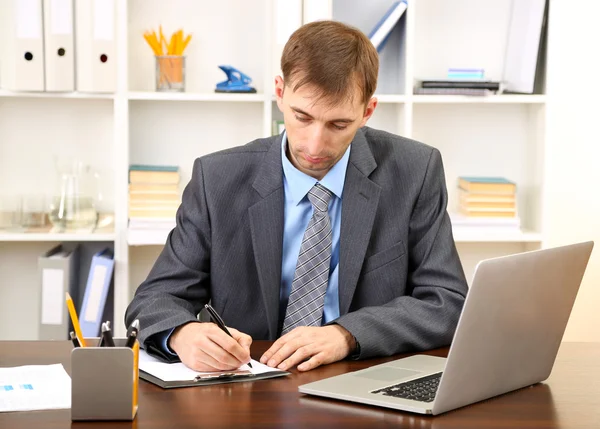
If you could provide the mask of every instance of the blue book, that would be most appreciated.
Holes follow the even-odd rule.
[[[379,53],[381,52],[387,41],[391,32],[407,7],[407,0],[402,0],[396,2],[392,5],[370,33],[369,38]]]
[[[468,182],[475,183],[498,184],[513,184],[515,183],[503,177],[473,176],[461,176],[460,179]]]
[[[179,166],[159,165],[137,164],[132,164],[129,168],[130,171],[145,171],[168,172],[175,172],[179,171]]]
[[[95,254],[92,259],[81,309],[79,313],[79,320],[83,337],[96,337],[100,335],[100,328],[107,298],[112,278],[114,267],[114,258],[111,250],[109,248]]]

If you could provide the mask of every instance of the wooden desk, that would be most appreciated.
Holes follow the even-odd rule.
[[[455,428],[600,428],[600,343],[563,343],[552,374],[546,382],[438,416],[424,416],[380,408],[302,395],[297,390],[298,385],[384,362],[386,358],[359,362],[339,362],[305,373],[294,372],[291,376],[270,380],[212,386],[165,390],[141,380],[138,416],[133,422],[70,422],[70,410],[8,413],[0,413],[0,428],[98,428],[108,426],[118,428],[250,428],[337,428],[382,427],[432,429]],[[70,371],[69,355],[72,345],[66,342],[0,342],[0,367],[34,364],[62,363]],[[253,345],[252,354],[256,360],[270,343],[259,341]],[[443,349],[429,353],[444,356],[447,350]]]

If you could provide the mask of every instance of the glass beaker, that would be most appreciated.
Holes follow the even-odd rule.
[[[60,188],[57,194],[52,197],[50,204],[49,219],[55,230],[62,232],[69,230],[90,232],[94,230],[97,225],[99,215],[96,207],[96,203],[100,196],[99,187],[99,177],[97,173],[91,171],[89,167],[77,161],[72,164],[71,168],[59,171],[59,180]]]

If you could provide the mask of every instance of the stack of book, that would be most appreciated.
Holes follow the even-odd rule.
[[[483,96],[501,93],[503,89],[501,82],[485,79],[483,69],[469,69],[449,68],[446,79],[425,80],[419,81],[414,89],[414,94],[437,95],[466,95]]]
[[[163,165],[131,165],[129,169],[129,227],[130,233],[138,231],[142,234],[151,231],[157,231],[163,236],[175,227],[175,218],[177,210],[181,202],[181,196],[179,187],[180,179],[179,167]]]
[[[508,227],[517,231],[521,228],[517,208],[516,187],[515,183],[503,177],[459,177],[458,184],[458,215],[453,217],[453,226]]]
[[[414,90],[414,94],[425,95],[461,95],[486,96],[501,93],[501,83],[497,81],[483,80],[445,79],[447,80],[422,80]]]

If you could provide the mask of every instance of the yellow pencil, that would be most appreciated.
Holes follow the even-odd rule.
[[[74,329],[77,336],[79,340],[81,347],[86,347],[86,345],[79,323],[77,314],[74,306],[73,301],[69,293],[66,293],[66,301],[68,309]]]

